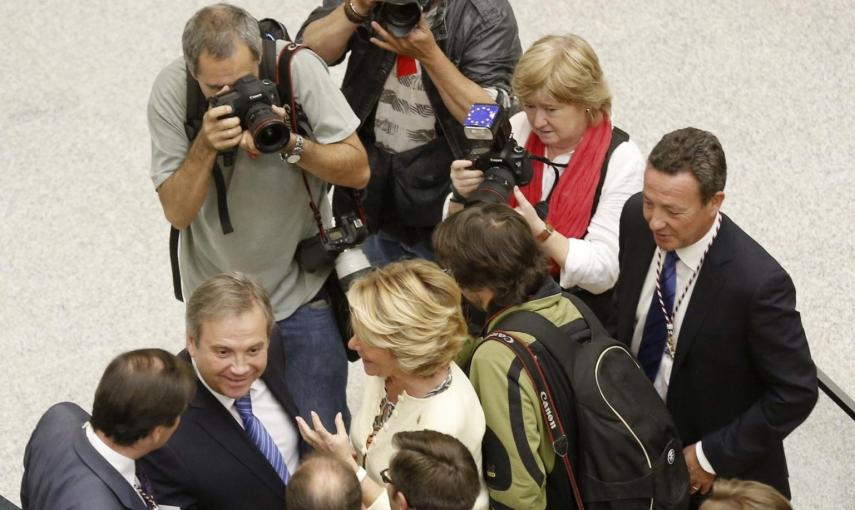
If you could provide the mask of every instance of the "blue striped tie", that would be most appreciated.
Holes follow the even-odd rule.
[[[253,415],[250,395],[248,394],[234,401],[235,405],[244,424],[246,432],[251,440],[265,457],[285,484],[289,482],[290,475],[282,455],[271,436],[259,419]]]
[[[646,375],[651,381],[655,380],[664,351],[667,337],[667,329],[665,317],[657,294],[654,288],[654,291],[644,327],[638,354],[638,359]],[[660,284],[664,304],[669,313],[673,311],[676,282],[676,262],[679,258],[674,250],[666,253],[664,264],[662,268]]]

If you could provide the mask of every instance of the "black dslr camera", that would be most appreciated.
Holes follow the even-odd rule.
[[[464,123],[464,132],[471,145],[469,157],[473,162],[473,167],[484,171],[484,180],[468,198],[470,202],[507,203],[514,185],[523,186],[531,181],[533,171],[528,153],[516,141],[511,135],[511,126],[506,106],[498,104],[474,103],[470,108]]]
[[[343,289],[347,290],[352,282],[371,268],[371,266],[359,245],[367,236],[368,230],[361,218],[352,212],[344,215],[336,217],[336,224],[334,228],[324,229],[317,236],[303,240],[298,244],[296,257],[299,265],[307,272],[312,273],[326,267],[334,266],[338,278]]]
[[[388,31],[396,37],[404,37],[418,25],[423,11],[430,4],[431,0],[385,0],[377,6],[376,16],[376,20]]]
[[[232,113],[228,116],[235,116],[240,118],[242,128],[249,131],[253,138],[256,148],[263,153],[271,153],[279,151],[288,144],[290,137],[290,129],[270,107],[274,105],[281,105],[276,86],[272,81],[265,79],[261,80],[250,74],[239,79],[233,86],[233,90],[211,97],[209,103],[211,108],[223,105],[228,105],[232,107]]]

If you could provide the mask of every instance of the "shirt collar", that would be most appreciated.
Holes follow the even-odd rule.
[[[202,376],[198,369],[195,359],[191,357],[191,362],[197,377],[208,391],[229,411],[234,405],[235,399],[221,394],[211,388]],[[265,386],[259,377],[251,383],[250,394],[252,398],[257,397],[264,390]]]
[[[697,268],[706,251],[709,244],[716,232],[721,221],[721,213],[719,212],[716,216],[715,220],[705,235],[693,244],[675,250],[681,262],[682,262],[691,269]]]
[[[136,485],[135,460],[118,453],[105,443],[95,432],[88,420],[83,426],[85,430],[86,436],[90,443],[97,452],[132,486]]]

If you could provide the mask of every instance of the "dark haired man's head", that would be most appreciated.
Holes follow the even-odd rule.
[[[96,390],[91,421],[92,427],[118,446],[130,447],[146,439],[150,444],[146,448],[155,449],[165,443],[177,426],[179,418],[193,397],[196,387],[195,377],[189,364],[162,349],[141,349],[122,354],[113,359],[106,369]]]
[[[393,509],[444,510],[470,510],[474,504],[480,491],[480,478],[476,464],[469,450],[457,439],[448,435],[430,430],[397,432],[393,438],[393,443],[399,450],[392,459],[387,474],[390,484],[387,488]]]
[[[304,461],[291,478],[286,489],[286,505],[289,510],[361,510],[361,490],[360,485],[354,472],[346,463],[335,457],[328,455],[314,454]]]
[[[666,134],[651,152],[644,176],[643,198],[644,202],[643,213],[657,244],[662,250],[671,251],[691,245],[701,239],[713,225],[724,198],[724,188],[726,180],[726,164],[723,150],[717,138],[709,132],[689,127]]]
[[[515,305],[525,302],[538,288],[548,273],[547,259],[540,249],[524,219],[516,211],[504,204],[475,204],[451,216],[437,226],[433,236],[433,243],[439,265],[451,272],[468,299],[481,307],[478,298],[473,299],[473,294],[483,290],[492,295],[491,303],[502,305]]]
[[[709,132],[691,127],[687,127],[669,133],[663,136],[653,149],[648,160],[649,165],[655,169],[666,174],[673,175],[683,172],[689,172],[698,182],[701,200],[705,203],[714,197],[716,193],[724,191],[727,174],[727,168],[725,156],[722,146],[716,136]]]

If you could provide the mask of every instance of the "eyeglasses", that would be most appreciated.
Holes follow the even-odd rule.
[[[391,489],[390,498],[395,492],[399,492],[405,495],[400,489],[392,480],[389,475],[389,467],[380,472],[380,476],[382,481],[386,484],[393,486],[389,489]],[[410,505],[411,510],[416,510],[416,507]]]

